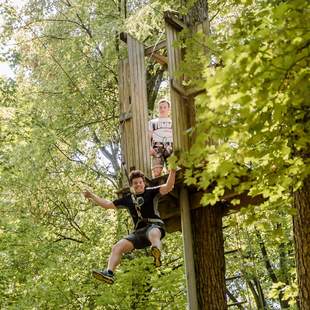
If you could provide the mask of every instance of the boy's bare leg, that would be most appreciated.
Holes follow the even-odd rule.
[[[116,268],[119,264],[121,260],[122,255],[125,253],[132,251],[134,248],[133,244],[129,241],[126,239],[122,239],[119,241],[113,246],[111,254],[109,258],[108,265],[108,269],[113,271],[114,272]]]
[[[160,267],[161,265],[161,253],[160,249],[161,243],[160,239],[161,237],[161,233],[160,229],[156,228],[152,228],[149,232],[148,237],[151,243],[151,253],[154,258],[154,264],[156,267]]]
[[[148,234],[148,238],[151,243],[151,245],[156,247],[159,248],[160,248],[161,244],[160,237],[161,239],[161,233],[160,229],[156,228],[152,228],[149,232]]]

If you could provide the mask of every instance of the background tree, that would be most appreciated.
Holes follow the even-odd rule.
[[[90,269],[105,265],[111,246],[132,227],[124,214],[106,212],[87,204],[81,195],[81,191],[89,187],[102,196],[113,198],[112,192],[119,188],[120,159],[118,124],[117,63],[124,52],[117,38],[124,26],[123,18],[141,5],[137,2],[124,7],[124,2],[63,1],[49,2],[28,1],[22,9],[14,8],[9,2],[3,1],[1,7],[6,23],[1,36],[3,43],[14,42],[13,50],[3,56],[14,63],[16,70],[15,82],[4,81],[3,92],[7,99],[1,101],[1,171],[0,185],[1,191],[1,256],[0,263],[4,271],[1,278],[1,306],[27,309],[36,306],[42,308],[108,308],[113,309],[150,308],[154,305],[183,308],[185,303],[185,293],[181,241],[179,234],[167,238],[167,255],[164,259],[165,267],[157,274],[153,269],[151,258],[139,251],[125,258],[119,273],[118,282],[114,287],[105,287],[102,295],[102,286],[91,279]],[[149,293],[141,290],[136,284],[147,278],[151,284]]]
[[[239,193],[249,190],[250,196],[260,194],[269,199],[270,206],[277,202],[283,217],[288,212],[293,215],[295,210],[287,210],[286,206],[290,203],[294,192],[294,202],[297,212],[294,223],[301,308],[307,309],[310,283],[303,266],[309,265],[306,261],[309,219],[308,214],[308,192],[309,162],[308,158],[309,146],[309,110],[307,81],[309,77],[307,68],[309,64],[309,41],[307,28],[302,23],[308,9],[308,4],[302,1],[279,2],[249,1],[244,7],[240,1],[233,1],[239,8],[239,12],[236,16],[229,32],[224,24],[226,36],[221,36],[221,31],[206,41],[206,46],[212,52],[208,59],[201,52],[200,57],[201,63],[206,63],[204,72],[185,72],[191,77],[204,74],[206,94],[198,96],[196,103],[198,124],[195,129],[197,140],[184,164],[188,166],[187,175],[187,184],[194,184],[206,191],[210,184],[216,180],[216,186],[213,191],[206,193],[202,201],[206,205],[216,203],[223,194],[225,188],[232,188]],[[199,55],[199,44],[192,44],[196,50],[196,62]],[[224,64],[215,70],[211,64],[215,63]],[[216,144],[208,145],[206,141],[216,141]],[[247,181],[241,182],[245,176]]]
[[[79,192],[86,187],[113,199],[111,193],[120,185],[118,176],[120,171],[118,121],[117,62],[125,53],[118,39],[119,33],[125,29],[148,46],[164,38],[162,12],[170,7],[185,15],[195,2],[187,1],[185,7],[178,1],[28,1],[22,10],[13,7],[10,2],[3,0],[0,7],[4,22],[1,32],[1,42],[7,44],[1,57],[15,64],[16,79],[0,81],[1,98],[0,165],[1,218],[0,223],[1,254],[0,305],[5,308],[63,308],[118,309],[143,308],[182,309],[186,305],[181,234],[168,235],[165,242],[164,267],[158,272],[153,271],[150,258],[141,250],[124,258],[115,287],[103,287],[91,279],[89,270],[105,263],[111,245],[130,230],[126,215],[110,213],[86,204]],[[295,265],[293,259],[291,216],[295,216],[294,223],[301,308],[307,309],[309,292],[308,252],[309,238],[309,160],[309,88],[309,32],[305,24],[309,7],[305,1],[209,1],[210,37],[185,31],[180,44],[187,49],[182,69],[189,85],[206,88],[207,92],[195,101],[197,125],[193,130],[197,138],[191,150],[179,163],[187,167],[186,181],[205,191],[216,180],[216,187],[201,200],[205,205],[216,204],[227,187],[239,192],[249,191],[251,195],[263,194],[269,200],[261,206],[247,208],[225,220],[226,250],[237,248],[236,256],[226,256],[226,277],[243,275],[228,284],[230,300],[246,301],[254,307],[293,308],[296,301]],[[164,68],[150,63],[148,68],[150,108],[155,99]],[[196,6],[206,7],[206,1],[197,1]],[[14,48],[6,50],[9,42]],[[246,176],[247,182],[240,182]]]

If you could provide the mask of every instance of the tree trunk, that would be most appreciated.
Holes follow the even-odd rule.
[[[247,275],[246,280],[247,284],[250,289],[255,301],[256,307],[256,309],[261,310],[267,309],[266,305],[266,301],[259,281],[256,277],[250,276],[249,278]]]
[[[208,18],[208,1],[206,0],[196,0],[195,5],[189,9],[188,13],[187,14],[183,19],[186,24],[191,28],[193,29],[197,23],[201,23],[207,20]],[[188,1],[182,1],[185,7]]]
[[[155,102],[159,91],[160,86],[163,80],[163,77],[165,69],[163,67],[159,67],[155,70],[155,64],[153,63],[149,63],[147,67],[146,73],[147,85],[148,107],[149,111],[153,111],[154,109]],[[157,98],[160,99],[162,98]]]
[[[310,177],[308,176],[304,182],[303,188],[298,191],[294,194],[294,206],[297,210],[297,214],[293,218],[294,233],[296,265],[297,267],[297,278],[299,290],[299,297],[300,309],[305,310],[310,308]]]
[[[259,231],[260,230],[255,229],[255,231],[259,244],[264,263],[270,279],[275,284],[279,282],[279,280],[272,266],[272,264],[269,258],[265,244],[263,239]],[[279,300],[281,307],[281,309],[288,309],[289,307],[288,301],[287,301],[283,299],[284,295],[282,291],[280,291],[279,294]],[[280,261],[282,252],[279,251]],[[280,266],[281,268],[281,263]]]
[[[214,309],[223,310],[227,309],[226,298],[225,294],[226,290],[225,279],[225,269],[224,246],[222,223],[222,209],[219,205],[197,208],[192,211],[193,235],[194,251],[196,278],[197,294],[199,309]]]
[[[244,309],[242,305],[242,302],[239,302],[237,298],[227,289],[226,292],[227,295],[235,305],[234,306],[241,310]]]

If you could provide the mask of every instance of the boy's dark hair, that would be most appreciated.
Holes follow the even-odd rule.
[[[138,178],[140,178],[141,177],[145,183],[145,177],[142,171],[138,170],[134,170],[130,172],[129,177],[129,182],[131,186],[132,184],[133,179]]]
[[[169,100],[165,99],[160,99],[158,102],[158,107],[161,103],[165,103],[168,105],[169,109],[171,105]]]

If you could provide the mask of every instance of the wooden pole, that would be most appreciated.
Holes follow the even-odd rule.
[[[191,218],[189,201],[187,189],[182,184],[180,195],[181,224],[184,248],[184,254],[187,285],[188,307],[191,310],[198,310],[198,306],[196,286],[196,282],[194,262],[193,244],[191,222]],[[189,146],[189,141],[188,136],[186,133],[189,124],[188,109],[184,101],[180,95],[175,89],[171,88],[170,90],[171,98],[172,121],[173,129],[173,138],[174,150],[183,151],[188,150]],[[175,73],[179,70],[182,59],[182,53],[180,48],[174,47],[174,43],[178,37],[178,31],[166,20],[167,49],[168,55],[168,71],[170,80],[177,80],[181,85],[181,79],[175,77]]]
[[[180,200],[181,222],[183,240],[184,256],[185,266],[187,285],[187,291],[188,309],[193,310],[199,310],[198,306],[196,285],[195,270],[194,263],[193,242],[192,235],[191,218],[189,201],[187,188],[183,184],[180,190]]]
[[[135,165],[134,160],[134,146],[132,132],[132,106],[130,100],[130,91],[129,70],[129,66],[128,59],[125,59],[120,62],[119,69],[119,88],[120,110],[120,124],[121,140],[122,158],[125,162],[128,170]],[[127,182],[126,177],[123,181],[125,185]]]
[[[187,150],[189,146],[189,141],[186,132],[188,128],[188,113],[186,105],[184,101],[178,92],[173,88],[170,89],[171,102],[173,133],[173,138],[174,150]],[[182,59],[182,54],[180,48],[175,48],[174,43],[177,39],[178,33],[175,28],[171,26],[167,21],[166,23],[167,46],[168,58],[168,71],[170,80],[176,81],[180,84],[182,83],[181,79],[175,77],[175,73],[179,70]]]
[[[191,309],[199,308],[200,309],[218,309],[222,310],[227,309],[225,297],[225,266],[222,225],[222,210],[219,206],[213,207],[199,208],[186,211],[185,199],[180,197],[181,211],[181,221],[184,245],[185,256],[185,263],[187,270],[187,280],[189,307]],[[174,42],[178,39],[178,32],[182,26],[177,17],[166,14],[165,18],[166,24],[169,78],[178,86],[179,90],[175,87],[171,87],[172,116],[174,135],[174,149],[182,151],[187,151],[191,143],[190,137],[186,133],[191,127],[195,121],[194,112],[194,103],[193,96],[187,97],[186,102],[182,90],[182,77],[174,75],[180,71],[182,57],[182,53],[181,49],[174,46]],[[186,199],[190,201],[190,205],[194,207],[193,195]],[[193,227],[190,230],[189,227],[192,218]],[[199,0],[199,5],[204,2]],[[191,282],[195,281],[195,287]],[[200,202],[196,203],[200,206]]]
[[[130,85],[130,89],[132,108],[133,126],[131,134],[133,137],[133,146],[135,151],[134,156],[136,165],[136,168],[142,170],[146,176],[151,176],[151,160],[149,155],[150,141],[149,142],[148,125],[147,98],[146,77],[144,57],[144,46],[129,35],[127,36],[129,66]]]

